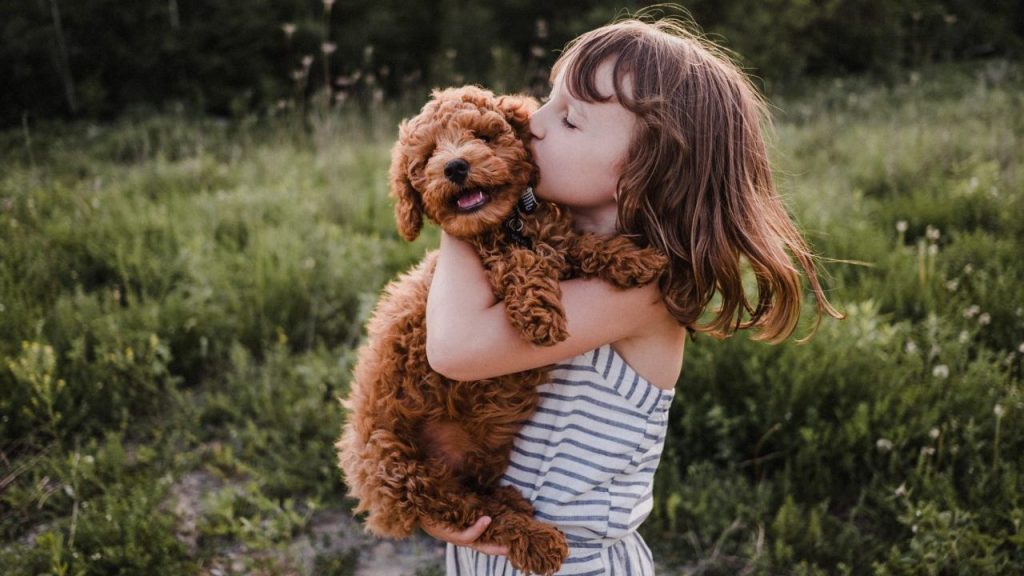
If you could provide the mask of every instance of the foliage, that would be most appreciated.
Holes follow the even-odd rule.
[[[438,242],[434,228],[412,245],[398,240],[386,191],[388,151],[401,105],[378,104],[367,115],[320,105],[261,121],[216,122],[178,115],[128,116],[112,125],[49,126],[0,134],[0,391],[0,572],[7,574],[197,573],[212,566],[225,573],[352,573],[358,562],[358,548],[321,550],[304,564],[293,543],[309,535],[321,512],[346,510],[332,445],[343,421],[337,397],[344,394],[364,322],[383,284]],[[857,77],[825,82],[798,98],[773,100],[778,112],[773,154],[780,188],[824,261],[828,291],[848,319],[824,322],[809,342],[771,346],[740,336],[721,342],[700,338],[688,344],[686,365],[671,414],[670,437],[656,483],[655,513],[642,528],[662,568],[701,574],[1006,574],[1024,571],[1022,390],[1024,203],[1020,146],[1024,123],[1021,71],[1012,64],[992,61],[973,67],[946,66],[912,74],[887,88]],[[809,308],[799,330],[808,333],[816,320]]]
[[[166,2],[115,4],[109,0],[80,2],[0,0],[4,23],[0,37],[0,69],[10,80],[8,89],[0,93],[0,126],[18,125],[25,118],[83,117],[110,118],[132,109],[173,109],[179,104],[208,113],[237,117],[303,105],[315,92],[339,103],[408,96],[417,101],[432,86],[482,82],[501,91],[546,92],[546,74],[562,46],[575,35],[658,2],[591,0],[568,3],[537,0],[400,2],[396,0],[277,0],[273,2],[172,0]],[[775,90],[806,76],[869,72],[890,77],[905,66],[992,56],[1019,57],[1024,49],[1024,7],[1012,0],[992,0],[982,3],[959,0],[832,0],[826,3],[803,0],[691,0],[682,3],[704,30],[727,47],[747,57],[743,63]],[[680,14],[678,7],[661,7],[663,13]]]

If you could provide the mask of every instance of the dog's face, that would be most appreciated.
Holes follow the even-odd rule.
[[[495,97],[491,92],[472,86],[435,91],[419,114],[400,125],[398,141],[393,149],[390,171],[391,193],[396,203],[396,218],[399,231],[408,241],[418,237],[424,214],[453,236],[468,238],[501,224],[511,212],[535,174],[527,143],[529,136],[529,116],[537,107],[537,102],[531,98],[520,96]]]

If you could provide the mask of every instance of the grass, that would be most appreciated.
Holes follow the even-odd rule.
[[[385,173],[399,110],[375,109],[226,123],[173,116],[126,118],[112,125],[49,125],[0,135],[0,514],[0,572],[11,574],[353,573],[366,540],[326,542],[322,519],[348,511],[332,448],[343,418],[335,397],[344,393],[364,321],[383,284],[437,243],[436,230],[409,245],[395,235]],[[722,342],[702,338],[690,343],[656,487],[656,511],[642,529],[665,572],[699,574],[1006,574],[1024,571],[1024,444],[1021,375],[1024,350],[1024,178],[1024,79],[1019,68],[985,64],[927,70],[891,87],[851,78],[817,85],[798,98],[778,99],[773,153],[780,187],[828,269],[830,295],[849,314],[845,321],[826,321],[809,344],[764,345],[741,336]],[[295,544],[312,540],[312,560]]]

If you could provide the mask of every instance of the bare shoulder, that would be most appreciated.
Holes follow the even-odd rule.
[[[613,346],[618,354],[641,376],[656,387],[665,390],[674,389],[682,369],[686,336],[686,330],[676,322],[659,298],[656,304],[637,310],[643,317],[636,332],[614,342]]]

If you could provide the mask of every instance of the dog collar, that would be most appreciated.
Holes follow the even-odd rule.
[[[522,214],[524,213],[528,214],[533,212],[536,208],[538,204],[532,186],[528,186],[514,208],[512,213],[505,222],[506,233],[511,241],[523,247],[530,249],[532,248],[532,242],[530,238],[522,234],[523,227]]]

